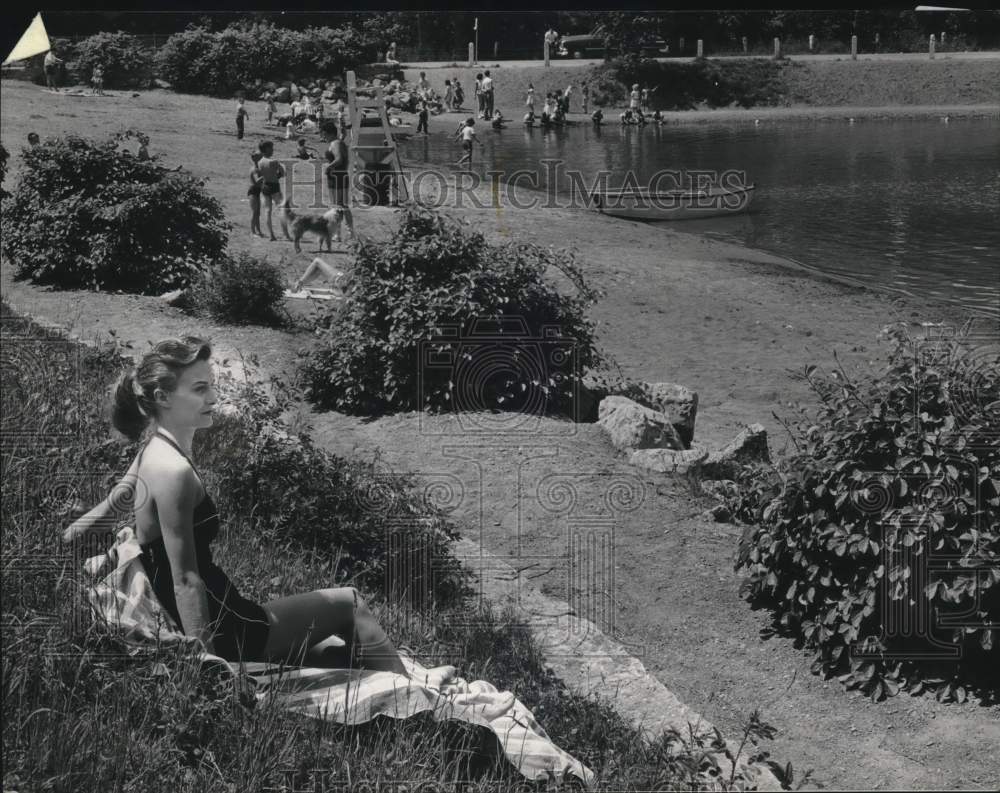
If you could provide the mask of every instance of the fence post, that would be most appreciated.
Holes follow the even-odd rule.
[[[697,43],[697,55],[696,57],[700,59],[703,58],[703,40],[698,38]]]
[[[808,40],[808,47],[811,54],[814,50],[815,38],[814,34],[810,34]]]
[[[547,38],[544,42],[544,63],[545,67],[550,67],[550,44]]]
[[[685,38],[680,36],[679,41],[679,55],[683,55],[684,46],[685,42]]]
[[[851,56],[852,60],[857,60],[858,40],[857,35],[852,35],[851,40]]]
[[[776,37],[773,39],[774,45],[774,59],[781,59],[781,51],[780,38]]]
[[[493,49],[494,55],[494,59],[498,59],[498,54],[499,42],[495,40]]]
[[[934,33],[929,36],[929,58],[933,59],[935,56],[935,48],[936,42]]]
[[[474,63],[474,43],[469,41],[468,48],[468,66],[472,67]]]
[[[744,36],[742,38],[742,46],[744,55],[748,54],[748,37]]]

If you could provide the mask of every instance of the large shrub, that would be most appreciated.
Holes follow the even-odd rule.
[[[152,57],[149,51],[143,47],[138,39],[124,32],[100,32],[75,44],[75,70],[80,78],[89,81],[96,65],[103,67],[105,88],[144,88],[149,85],[152,75]]]
[[[594,346],[594,327],[584,311],[596,298],[569,256],[520,241],[494,246],[463,223],[421,206],[405,209],[398,231],[385,243],[362,243],[356,246],[350,299],[332,307],[317,330],[318,338],[303,367],[309,397],[322,406],[352,413],[375,413],[390,410],[516,410],[538,415],[547,410],[570,407],[580,374],[601,360]],[[562,275],[579,294],[566,294],[545,276]]]
[[[350,28],[337,29],[325,27],[294,31],[266,23],[245,21],[233,24],[216,33],[202,27],[193,27],[171,36],[157,54],[157,74],[179,90],[220,96],[229,95],[269,80],[281,81],[339,77],[346,69],[374,59],[374,47]]]
[[[284,277],[280,269],[272,263],[242,252],[237,254],[227,254],[201,273],[194,282],[191,289],[194,306],[218,320],[236,324],[282,325],[287,318],[283,301],[285,286]]]
[[[751,599],[770,603],[779,624],[817,651],[813,671],[834,675],[875,698],[933,685],[939,697],[962,700],[981,669],[991,669],[993,686],[1000,663],[997,636],[1000,618],[1000,363],[996,345],[972,346],[968,337],[914,341],[902,327],[887,332],[894,345],[886,370],[870,381],[853,382],[842,368],[823,378],[810,366],[804,374],[823,403],[816,414],[792,425],[798,452],[779,468],[752,471],[737,513],[752,524],[743,535],[737,566],[748,569],[745,591]]]
[[[24,150],[20,178],[11,196],[4,203],[2,253],[15,265],[17,277],[30,279],[35,283],[68,288],[114,289],[143,294],[158,294],[187,285],[200,268],[220,255],[226,246],[228,227],[221,204],[206,191],[203,182],[189,175],[164,171],[155,161],[140,161],[118,144],[138,134],[128,130],[99,143],[77,136],[46,140],[43,145]]]

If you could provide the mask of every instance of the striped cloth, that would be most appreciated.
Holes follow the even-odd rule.
[[[573,775],[591,790],[595,773],[555,745],[527,708],[510,692],[500,692],[489,682],[452,678],[439,688],[418,683],[428,672],[433,677],[436,668],[425,668],[403,650],[400,654],[410,678],[391,672],[359,670],[308,668],[282,669],[263,663],[233,663],[203,652],[202,658],[228,669],[235,675],[246,674],[253,680],[257,700],[269,699],[284,708],[310,717],[346,724],[360,724],[382,714],[401,720],[429,710],[437,721],[456,719],[490,728],[497,736],[508,759],[526,779],[561,782]],[[131,527],[121,528],[109,552],[86,560],[84,568],[94,581],[89,589],[89,599],[98,616],[132,643],[192,641],[181,634],[166,611],[160,608],[139,557],[140,549]]]

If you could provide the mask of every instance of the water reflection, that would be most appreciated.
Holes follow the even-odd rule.
[[[610,185],[620,185],[631,170],[642,184],[660,169],[743,169],[759,185],[752,212],[742,216],[664,224],[666,228],[715,236],[774,252],[826,272],[848,276],[868,284],[952,300],[979,312],[1000,318],[1000,267],[995,256],[1000,244],[997,209],[1000,205],[1000,120],[952,120],[948,125],[932,119],[892,121],[862,120],[755,125],[751,122],[713,125],[623,126],[613,122],[600,129],[588,123],[572,127],[514,131],[515,121],[507,131],[478,130],[487,147],[475,168],[481,172],[497,167],[513,171],[524,167],[538,173],[539,190],[547,189],[547,171],[538,162],[544,158],[565,160],[565,167],[578,169],[589,186],[599,170],[611,171]],[[403,158],[411,162],[453,162],[458,156],[452,134],[437,134],[423,140],[402,142]],[[569,179],[563,178],[555,187],[562,196],[569,193]]]

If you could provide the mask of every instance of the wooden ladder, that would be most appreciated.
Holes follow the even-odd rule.
[[[398,206],[401,201],[410,201],[411,197],[406,174],[402,166],[397,147],[386,112],[384,96],[381,86],[374,86],[375,99],[359,95],[355,72],[351,70],[346,72],[351,131],[349,147],[348,207],[352,204],[352,195],[367,161],[358,156],[363,152],[384,152],[378,162],[391,164],[390,206]],[[374,109],[378,111],[381,127],[361,127],[364,109]],[[379,138],[387,142],[376,144],[361,142],[369,137]]]

